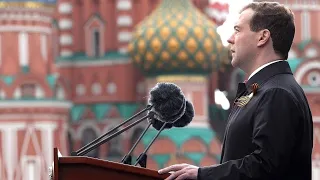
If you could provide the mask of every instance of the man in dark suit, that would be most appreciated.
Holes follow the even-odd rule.
[[[198,167],[186,164],[178,164],[159,170],[159,173],[173,172],[167,179],[232,180],[247,180],[251,179],[258,180],[311,180],[312,167],[313,129],[312,117],[306,97],[302,89],[295,80],[286,59],[294,37],[295,30],[293,14],[289,9],[278,3],[270,2],[255,2],[248,5],[240,12],[240,16],[234,28],[235,32],[228,41],[231,45],[232,59],[232,66],[240,68],[250,75],[247,83],[239,83],[237,95],[230,114],[223,143],[221,164],[205,167]]]

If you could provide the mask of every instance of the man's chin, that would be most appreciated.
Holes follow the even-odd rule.
[[[231,63],[232,66],[234,67],[238,67],[238,63],[237,63],[236,59],[232,58]]]

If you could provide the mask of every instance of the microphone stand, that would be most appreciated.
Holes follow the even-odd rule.
[[[137,141],[135,143],[127,154],[125,155],[121,161],[121,163],[122,163],[126,164],[131,165],[132,160],[132,156],[131,155],[133,151],[136,147],[149,128],[151,126],[152,122],[149,122],[149,123],[141,134]]]
[[[81,148],[75,152],[72,152],[71,155],[74,156],[81,156],[100,146],[102,144],[106,142],[130,128],[141,122],[151,116],[148,114],[142,118],[127,126],[119,131],[116,132],[104,139],[103,138],[110,134],[112,132],[116,129],[132,120],[143,113],[149,110],[154,106],[150,105],[147,105],[147,107],[133,116],[128,119],[104,134],[94,140]]]
[[[146,168],[147,157],[146,153],[149,149],[156,139],[160,134],[168,123],[169,122],[165,122],[162,126],[161,128],[156,135],[148,145],[146,149],[145,149],[143,153],[140,154],[136,161],[134,165],[135,167],[138,164],[140,164],[140,166]]]

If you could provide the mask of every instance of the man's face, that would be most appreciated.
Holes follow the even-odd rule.
[[[255,12],[251,9],[246,9],[240,14],[239,18],[234,27],[234,32],[232,36],[227,40],[230,44],[230,48],[232,55],[232,60],[231,64],[235,67],[238,67],[244,70],[246,70],[248,64],[252,63],[257,48],[256,43],[256,32],[251,31],[250,28],[250,21],[254,13]]]

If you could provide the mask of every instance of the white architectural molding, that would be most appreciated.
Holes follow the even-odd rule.
[[[74,55],[72,54],[74,53],[70,50],[61,50],[60,55],[61,56],[66,57]]]
[[[320,61],[318,60],[314,60],[316,61],[309,62],[303,65],[301,66],[303,67],[298,68],[295,74],[295,77],[298,83],[300,84],[302,83],[302,79],[306,72],[307,72],[312,69],[320,69]]]
[[[36,21],[48,23],[51,23],[52,19],[51,17],[38,13],[35,12],[31,13],[23,13],[15,12],[17,13],[8,12],[6,13],[1,13],[0,16],[0,20],[15,21]]]
[[[0,89],[0,99],[2,99],[6,98],[6,94],[4,90],[2,89]]]
[[[18,45],[19,63],[20,66],[28,66],[29,64],[29,42],[28,33],[24,32],[20,32],[18,37],[19,37],[18,41]]]
[[[62,34],[60,37],[60,45],[72,45],[73,43],[73,39],[72,35],[68,34]]]
[[[315,123],[319,123],[320,121],[320,116],[313,116],[313,122]]]
[[[308,10],[319,11],[320,9],[320,5],[304,4],[286,4],[287,7],[294,11],[299,10]]]
[[[65,19],[67,18],[63,19],[60,19],[59,22],[59,28],[62,30],[68,30],[72,28],[73,24],[72,20],[70,19]]]
[[[132,33],[130,32],[119,32],[118,37],[119,42],[129,42],[130,41],[132,37]]]
[[[48,122],[36,122],[38,123],[34,124],[35,128],[41,130],[41,134],[42,150],[46,159],[45,158],[46,163],[46,167],[49,167],[53,161],[53,156],[52,158],[53,150],[53,146],[54,138],[53,133],[54,135],[54,131],[57,127],[57,125],[56,123]]]
[[[16,99],[22,98],[21,97],[21,88],[19,87],[17,87],[14,91],[13,97]],[[1,104],[1,101],[0,103]],[[2,105],[0,105],[0,106],[1,106]]]
[[[9,180],[13,180],[14,174],[18,161],[18,154],[17,149],[18,151],[17,142],[17,131],[25,128],[26,127],[26,123],[16,122],[18,123],[11,123],[5,122],[7,123],[1,123],[0,125],[0,129],[2,136],[2,140],[1,138],[2,143],[2,147],[4,162],[4,166],[6,167],[7,171],[7,179]]]
[[[40,85],[36,85],[35,93],[35,97],[40,99],[45,97],[45,92],[44,91]]]
[[[3,100],[1,101],[0,102],[0,109],[15,108],[71,108],[72,104],[71,102],[66,102],[48,101],[41,101],[33,100],[35,101],[29,100],[25,101],[21,100],[22,101],[16,100],[12,101],[8,100]]]
[[[41,45],[40,49],[41,47],[41,54],[43,58],[43,59],[46,63],[48,60],[48,56],[47,47],[48,49],[47,42],[47,35],[43,34],[40,35],[40,41]]]
[[[0,33],[0,67],[2,64],[2,37]],[[1,176],[0,175],[0,177],[1,177]]]
[[[118,52],[122,54],[127,54],[128,52],[128,48],[126,47],[122,47],[118,49]]]
[[[27,117],[34,120],[38,120],[39,122],[44,121],[60,121],[60,120],[64,121],[68,120],[68,117],[65,115],[60,115],[47,113],[37,114],[27,114],[23,113],[19,114],[11,114],[7,113],[9,114],[0,114],[0,124],[1,122],[1,121],[14,120],[18,120],[25,119]]]
[[[69,2],[63,2],[59,4],[58,11],[60,14],[70,14],[72,13],[72,9],[73,7],[71,3]]]
[[[22,32],[20,31],[27,32],[40,33],[51,34],[52,32],[51,28],[41,26],[37,26],[21,25],[1,25],[0,28],[0,32]]]
[[[132,4],[130,0],[120,0],[118,1],[117,2],[117,7],[116,5],[117,9],[117,10],[121,10],[124,11],[132,9]]]
[[[132,24],[132,18],[130,16],[126,15],[123,15],[118,17],[117,22],[118,26],[131,26]]]
[[[309,40],[310,38],[311,31],[310,28],[310,12],[305,10],[303,10],[301,14],[302,32],[301,30],[302,35],[301,33],[302,40]]]

